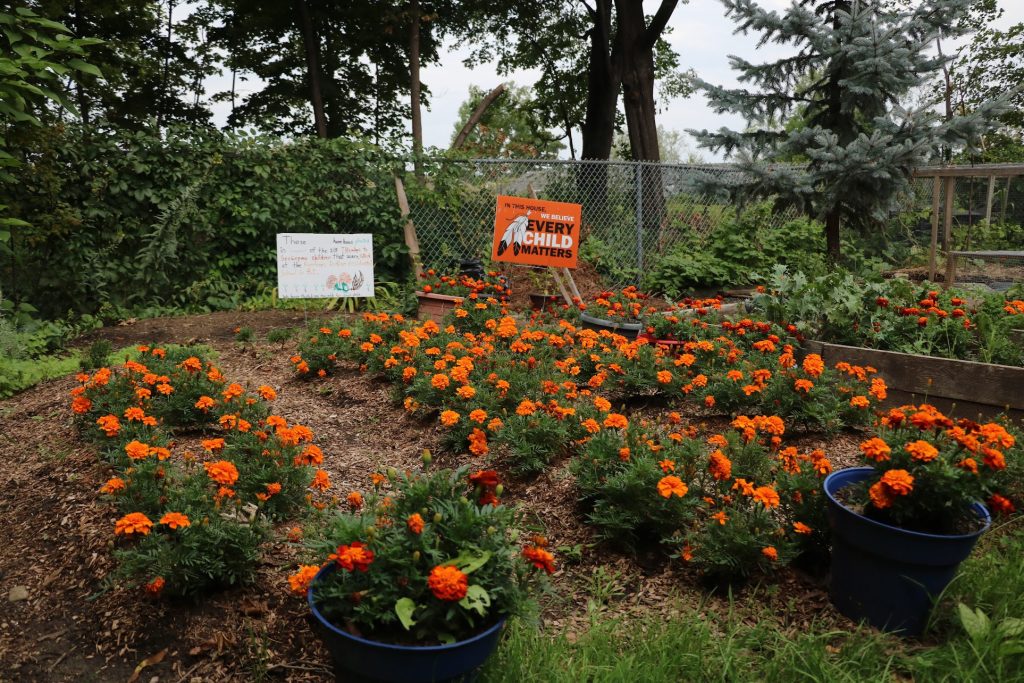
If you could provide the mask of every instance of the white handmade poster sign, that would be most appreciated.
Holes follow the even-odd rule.
[[[315,234],[281,233],[277,238],[278,296],[284,298],[374,297],[372,234]]]

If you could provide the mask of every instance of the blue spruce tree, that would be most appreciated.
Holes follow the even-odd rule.
[[[763,9],[752,0],[722,0],[727,14],[738,23],[737,33],[760,32],[759,47],[770,42],[793,45],[796,53],[770,63],[754,64],[734,56],[729,58],[742,86],[733,90],[698,81],[716,113],[737,112],[750,124],[746,130],[690,131],[703,146],[730,154],[746,173],[739,192],[750,197],[774,197],[824,221],[828,256],[835,262],[840,256],[840,225],[866,226],[884,221],[898,196],[907,190],[913,169],[936,158],[939,151],[969,147],[992,126],[1006,104],[1000,100],[986,102],[968,115],[946,118],[932,105],[913,109],[902,106],[911,90],[932,81],[945,62],[935,49],[936,38],[949,39],[967,30],[962,18],[973,0],[922,0],[913,4],[888,0],[798,0],[782,13]],[[804,124],[786,129],[786,119],[797,114]],[[781,162],[795,158],[807,160],[804,169]]]

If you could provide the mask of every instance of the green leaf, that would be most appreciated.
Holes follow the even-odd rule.
[[[459,605],[466,609],[470,609],[474,610],[481,616],[486,615],[486,609],[490,606],[491,602],[489,594],[482,586],[476,585],[469,585],[465,597],[459,601]]]
[[[477,555],[469,551],[463,550],[459,555],[446,563],[457,566],[464,574],[469,574],[482,566],[488,561],[491,556],[490,551],[485,551],[481,554]]]
[[[416,624],[416,620],[412,616],[416,608],[416,603],[411,599],[407,597],[403,597],[395,603],[395,612],[404,628],[408,630]]]
[[[972,640],[977,640],[983,638],[989,633],[990,627],[990,623],[988,617],[980,609],[974,610],[962,603],[958,603],[958,610],[960,619],[964,629]]]
[[[450,633],[445,632],[441,632],[437,634],[438,639],[444,644],[450,644],[456,642],[456,638]]]
[[[1024,619],[1008,617],[1004,619],[997,625],[996,630],[997,634],[1003,639],[1019,638],[1024,637]]]
[[[67,61],[67,65],[80,71],[102,78],[103,76],[99,68],[82,60],[76,59],[71,59]]]

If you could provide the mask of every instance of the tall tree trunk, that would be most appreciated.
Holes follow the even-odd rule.
[[[306,0],[296,0],[299,12],[301,31],[306,54],[307,70],[310,88],[310,101],[313,109],[315,125],[318,137],[327,138],[327,127],[321,88],[321,80],[318,62],[318,48],[319,42],[313,28]]]
[[[173,18],[174,0],[168,0],[167,32],[166,42],[164,46],[164,59],[163,70],[161,80],[161,91],[159,94],[160,101],[158,105],[156,116],[156,122],[158,129],[164,121],[163,114],[168,107],[170,98],[168,92],[169,70],[171,51],[173,24]]]
[[[581,160],[595,159],[606,160],[610,157],[614,134],[615,118],[621,81],[620,70],[613,60],[613,49],[611,31],[611,0],[596,0],[595,7],[591,11],[592,26],[589,32],[590,42],[586,111],[582,131]]]
[[[411,0],[409,8],[410,27],[409,34],[410,95],[411,101],[411,126],[415,174],[419,177],[423,174],[421,158],[423,150],[423,141],[421,107],[420,52],[420,32],[422,16],[418,0]]]

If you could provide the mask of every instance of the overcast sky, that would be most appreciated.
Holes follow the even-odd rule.
[[[734,23],[726,18],[720,0],[691,0],[686,4],[680,3],[668,24],[673,29],[667,38],[679,55],[681,69],[693,69],[706,81],[727,86],[736,84],[734,74],[729,67],[728,57],[733,54],[755,62],[772,60],[791,52],[787,46],[768,45],[756,50],[757,35],[734,34]],[[430,106],[424,113],[423,129],[426,146],[448,147],[458,116],[458,108],[467,97],[470,84],[489,90],[504,80],[519,85],[533,85],[538,74],[528,71],[520,71],[503,78],[498,75],[494,64],[483,64],[470,69],[462,63],[468,51],[449,44],[439,63],[422,69],[422,78],[431,90]],[[699,93],[689,98],[660,103],[659,126],[681,132],[687,129],[714,129],[722,126],[741,127],[744,123],[739,116],[713,114]],[[1024,21],[1024,0],[1001,0],[1006,13],[1000,23],[1002,27]],[[229,103],[213,104],[217,124],[223,124],[230,109]],[[762,7],[780,9],[791,4],[790,0],[760,0]],[[645,9],[650,15],[656,11],[660,0],[645,0]],[[707,150],[697,150],[690,140],[690,149],[710,160],[714,158]],[[254,87],[251,82],[237,88],[242,96]],[[227,89],[219,78],[211,91]],[[578,151],[580,143],[577,130],[575,142]],[[568,156],[567,148],[562,155]]]

